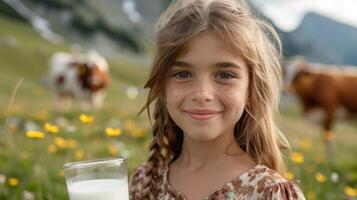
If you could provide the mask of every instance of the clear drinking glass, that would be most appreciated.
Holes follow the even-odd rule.
[[[68,163],[63,166],[64,170],[67,187],[68,192],[71,200],[129,200],[128,181],[126,158],[122,157],[117,158],[112,158],[93,160],[81,161]]]

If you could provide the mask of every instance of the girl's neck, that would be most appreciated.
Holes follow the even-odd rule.
[[[179,156],[175,162],[175,165],[186,169],[187,170],[192,172],[199,171],[210,168],[218,168],[226,165],[230,161],[237,160],[237,157],[249,157],[240,147],[235,140],[233,133],[226,133],[228,134],[223,134],[219,137],[213,140],[209,141],[200,141],[194,140],[185,136],[184,139],[180,156]]]

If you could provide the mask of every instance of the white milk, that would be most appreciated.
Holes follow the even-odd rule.
[[[112,179],[98,179],[96,180],[80,181],[69,185],[68,190],[70,196],[70,200],[129,200],[128,184],[126,180]]]

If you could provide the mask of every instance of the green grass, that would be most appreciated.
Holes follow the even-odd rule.
[[[130,175],[134,167],[145,161],[147,154],[147,148],[151,138],[150,124],[145,113],[136,118],[137,113],[144,104],[146,98],[145,93],[141,93],[137,99],[131,101],[126,95],[126,87],[131,86],[143,86],[148,73],[147,69],[136,61],[128,59],[117,59],[109,60],[111,73],[111,84],[102,110],[86,113],[95,117],[92,124],[83,124],[78,118],[81,112],[76,105],[71,112],[57,112],[53,110],[53,98],[50,91],[41,83],[41,79],[46,76],[48,59],[55,51],[68,51],[68,45],[56,46],[45,41],[27,24],[0,17],[0,41],[5,37],[12,36],[17,40],[15,47],[8,47],[0,42],[0,63],[2,71],[0,75],[0,175],[6,175],[6,183],[0,183],[0,200],[13,200],[21,199],[24,191],[29,191],[35,195],[35,199],[46,200],[68,199],[64,179],[61,168],[64,163],[79,159],[90,159],[125,155],[129,155],[128,166]],[[277,118],[279,127],[287,137],[291,144],[293,152],[299,152],[303,154],[304,162],[298,166],[289,157],[289,152],[284,152],[288,168],[301,183],[300,184],[308,199],[348,199],[344,191],[347,186],[357,188],[357,165],[355,155],[357,155],[357,127],[354,120],[349,121],[339,120],[335,128],[335,155],[331,157],[326,157],[319,126],[308,123],[300,117],[298,103],[288,99],[280,106],[281,113]],[[22,126],[27,122],[34,122],[41,131],[45,133],[45,138],[39,140],[27,138]],[[56,137],[75,140],[78,144],[74,147],[68,148],[60,148],[56,141]],[[56,134],[47,133],[42,127],[45,122],[56,124],[60,127],[60,132]],[[108,137],[105,133],[106,127],[119,127],[124,132],[118,137]],[[11,93],[20,78],[24,80],[17,92],[14,102],[9,106]],[[75,131],[67,130],[65,125],[58,123],[60,117],[73,127],[77,127]],[[339,180],[335,183],[330,181],[331,172],[338,172]],[[20,183],[12,187],[7,180],[15,177]],[[327,179],[322,182],[318,182],[315,177],[318,172]],[[53,153],[48,152],[48,145],[56,145],[58,149]],[[132,129],[139,129],[145,133],[141,136],[135,136]],[[302,140],[311,144],[308,148],[301,146]],[[118,152],[109,152],[109,146],[115,146]],[[20,120],[19,124],[12,126],[14,118]],[[127,127],[128,120],[134,123],[133,127]],[[86,152],[82,156],[77,153],[81,151]],[[10,120],[6,129],[5,120]]]

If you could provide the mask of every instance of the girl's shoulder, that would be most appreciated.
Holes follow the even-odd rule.
[[[226,185],[226,192],[234,194],[237,198],[238,196],[244,199],[265,199],[269,200],[271,199],[294,200],[303,200],[305,199],[303,194],[296,182],[298,181],[288,181],[277,172],[263,165],[260,164],[243,174],[233,181]]]

